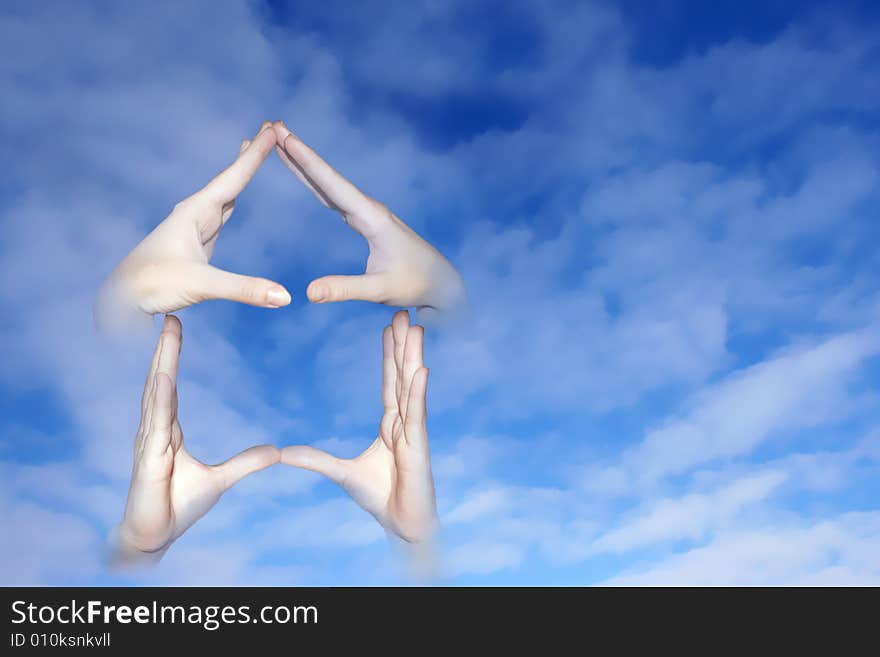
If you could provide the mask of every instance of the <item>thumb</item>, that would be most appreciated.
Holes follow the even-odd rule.
[[[278,449],[271,445],[260,445],[245,450],[222,463],[213,467],[213,471],[220,477],[224,489],[228,490],[245,476],[266,468],[279,462],[280,454]]]
[[[309,446],[298,445],[285,447],[281,451],[281,463],[319,473],[338,484],[342,485],[348,473],[348,461],[333,456],[319,449]]]
[[[175,408],[175,383],[167,373],[160,372],[156,374],[154,385],[154,394],[152,411],[149,422],[149,430],[144,438],[143,447],[143,452],[152,456],[159,456],[170,446]]]
[[[225,271],[209,265],[205,269],[202,276],[200,292],[204,299],[224,299],[261,307],[276,308],[288,305],[292,299],[286,288],[275,282],[263,278],[246,276]]]
[[[357,300],[385,303],[389,293],[389,283],[388,276],[384,274],[366,274],[354,276],[343,276],[337,275],[322,277],[311,282],[307,290],[307,296],[312,303],[338,302],[340,301]]]

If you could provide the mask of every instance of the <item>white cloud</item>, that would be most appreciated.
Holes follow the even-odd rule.
[[[867,586],[880,584],[880,516],[876,512],[845,514],[839,517],[802,526],[769,528],[731,532],[720,536],[709,544],[671,557],[656,564],[611,578],[604,583],[618,585],[853,585]]]
[[[51,582],[73,585],[87,583],[101,571],[101,561],[103,537],[87,522],[77,514],[51,511],[36,504],[7,499],[5,495],[0,495],[0,512],[3,540],[0,544],[0,580],[6,586],[36,586]]]
[[[646,547],[659,542],[702,539],[713,527],[725,526],[746,507],[764,501],[786,478],[786,473],[770,471],[742,478],[708,493],[691,493],[675,499],[662,499],[650,502],[647,509],[636,513],[635,517],[599,536],[591,547],[596,552],[622,552]]]
[[[376,21],[371,8],[353,8],[346,22],[365,36],[340,43],[266,24],[257,4],[219,3],[208,16],[176,3],[155,14],[137,6],[17,5],[0,16],[0,45],[15,55],[0,58],[0,153],[11,162],[0,244],[3,353],[0,382],[16,394],[53,395],[70,425],[69,461],[26,466],[16,452],[29,435],[45,443],[51,432],[3,426],[2,511],[22,529],[4,548],[3,584],[77,582],[101,578],[101,533],[121,514],[140,390],[151,345],[120,347],[94,339],[89,308],[94,287],[115,261],[179,200],[209,179],[264,118],[284,118],[338,168],[442,246],[466,275],[476,312],[462,330],[428,334],[434,462],[451,575],[481,575],[583,563],[600,551],[622,554],[683,539],[704,545],[632,571],[622,581],[847,582],[876,581],[875,538],[871,514],[792,520],[775,505],[779,491],[845,492],[870,449],[845,451],[852,436],[835,431],[837,420],[869,422],[877,404],[857,386],[877,351],[877,262],[859,246],[873,243],[863,215],[876,197],[878,137],[834,115],[880,108],[876,74],[865,55],[877,46],[876,34],[838,24],[821,44],[796,25],[762,45],[732,39],[661,68],[631,60],[628,25],[614,8],[581,5],[564,10],[533,3],[524,19],[536,52],[496,72],[473,35],[444,29],[462,8],[431,3]],[[255,442],[310,442],[348,456],[380,418],[378,333],[391,314],[386,308],[299,305],[309,278],[362,265],[364,242],[270,161],[243,197],[217,248],[218,265],[283,278],[293,289],[296,307],[252,321],[249,309],[210,303],[186,312],[180,414],[193,452],[215,462]],[[170,583],[388,581],[377,523],[315,475],[277,466],[246,480],[180,542],[157,573],[136,580]],[[423,130],[387,102],[397,93],[439,104],[451,93],[495,98],[523,113],[508,130],[497,126],[445,148],[425,144]],[[800,444],[799,432],[828,429],[821,446]],[[588,483],[565,481],[570,471],[590,473]],[[323,560],[327,553],[344,556],[347,568]],[[770,445],[782,456],[756,454]]]
[[[779,432],[812,427],[837,417],[846,410],[847,385],[863,363],[880,350],[880,341],[875,333],[868,331],[835,336],[815,345],[798,347],[725,378],[692,398],[689,411],[649,432],[641,443],[624,455],[624,462],[639,479],[648,481],[680,472],[699,464],[746,454]]]
[[[488,574],[515,567],[521,564],[524,558],[524,554],[522,550],[508,543],[496,543],[478,541],[457,546],[444,559],[444,573],[449,576],[455,576],[469,574]]]
[[[510,505],[513,500],[513,491],[505,488],[492,488],[476,492],[460,503],[443,516],[444,523],[452,524],[472,522]]]

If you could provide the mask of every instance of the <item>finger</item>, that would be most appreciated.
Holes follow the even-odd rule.
[[[291,297],[287,290],[278,283],[264,278],[246,276],[225,271],[209,265],[205,265],[199,280],[199,295],[203,300],[214,299],[224,299],[261,307],[272,308],[277,308],[289,305]]]
[[[146,384],[142,401],[142,426],[149,429],[153,410],[153,398],[156,388],[156,375],[163,371],[172,376],[175,381],[177,373],[176,360],[179,356],[182,337],[182,329],[179,319],[172,315],[165,315],[162,330],[157,341],[157,345]]]
[[[157,366],[157,374],[164,373],[170,377],[172,381],[176,383],[178,371],[179,360],[182,344],[182,326],[180,321],[175,315],[166,315],[163,324],[163,328],[161,338],[163,345]]]
[[[291,158],[281,146],[276,144],[275,149],[276,153],[281,161],[320,202],[327,208],[338,211],[339,209],[319,190],[315,187],[295,162]]]
[[[150,427],[144,439],[143,452],[145,456],[157,456],[163,454],[170,444],[173,420],[175,412],[175,384],[171,377],[165,372],[159,372],[156,377]]]
[[[392,329],[394,344],[394,359],[397,372],[396,377],[395,392],[397,399],[399,410],[403,412],[402,400],[401,396],[403,384],[402,368],[403,366],[405,342],[409,326],[409,315],[407,311],[398,311],[394,316],[392,320]]]
[[[420,325],[410,326],[407,334],[404,353],[403,374],[403,403],[401,410],[404,418],[407,418],[409,401],[411,394],[411,389],[413,377],[417,370],[423,366],[423,349],[424,329]]]
[[[264,161],[275,144],[275,133],[265,126],[254,138],[250,144],[240,152],[239,157],[226,169],[219,174],[202,189],[201,193],[215,201],[224,204],[235,199],[248,184]]]
[[[384,303],[387,298],[387,292],[389,279],[387,274],[364,274],[355,276],[327,276],[312,281],[307,290],[307,296],[312,303],[322,303],[358,300]]]
[[[404,423],[404,433],[408,444],[416,446],[427,445],[426,414],[426,395],[429,370],[421,366],[414,374],[409,391],[409,398],[407,412]]]
[[[351,215],[364,219],[369,219],[376,207],[375,202],[363,193],[354,185],[335,170],[312,149],[293,134],[281,121],[274,123],[277,141],[291,161],[305,177],[310,187],[334,207],[345,215]],[[356,230],[360,230],[359,226],[352,224]]]
[[[225,225],[234,211],[236,205],[235,198],[223,204],[221,211],[221,226]],[[212,256],[215,245],[220,234],[220,230],[216,230],[210,240],[204,244],[204,248],[209,261]],[[241,143],[239,151],[240,156],[250,144],[250,140],[245,139]]]
[[[235,199],[233,199],[224,204],[222,212],[222,223],[225,224],[228,220],[235,208]],[[245,139],[241,143],[239,151],[239,156],[241,156],[251,143],[251,140]],[[212,241],[216,241],[216,238],[219,233],[219,231],[214,237]]]
[[[147,374],[142,395],[141,405],[142,409],[142,419],[146,414],[148,407],[152,402],[152,397],[154,390],[154,381],[159,358],[162,347],[162,333],[159,334],[151,361],[150,367]]]
[[[394,339],[391,325],[385,327],[383,334],[383,365],[382,396],[383,408],[387,411],[398,411],[397,403],[396,390],[397,370],[394,358]]]
[[[228,490],[245,476],[266,468],[279,462],[280,458],[280,451],[272,445],[261,445],[247,449],[224,462],[213,467],[214,473],[219,476],[224,490]]]
[[[227,203],[222,207],[221,214],[221,224],[224,225],[231,216],[235,208],[235,199]],[[219,235],[219,231],[217,231],[206,245],[211,247],[212,250]]]
[[[348,474],[348,461],[333,456],[319,449],[309,446],[298,445],[285,447],[281,451],[281,463],[319,473],[342,486]]]

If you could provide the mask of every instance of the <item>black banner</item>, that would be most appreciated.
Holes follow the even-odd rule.
[[[197,646],[201,649],[247,650],[269,646],[292,650],[310,646],[335,654],[335,646],[361,640],[375,648],[415,635],[427,644],[454,646],[478,638],[490,640],[495,646],[516,644],[526,638],[558,647],[563,640],[579,642],[584,649],[598,641],[613,641],[617,647],[640,644],[647,639],[668,645],[688,642],[698,636],[712,636],[717,643],[711,650],[732,644],[747,646],[752,638],[780,637],[785,641],[835,637],[828,645],[838,647],[875,627],[879,589],[612,589],[590,588],[6,588],[2,589],[4,629],[3,654],[80,648],[123,653],[135,649],[166,649],[171,646]]]

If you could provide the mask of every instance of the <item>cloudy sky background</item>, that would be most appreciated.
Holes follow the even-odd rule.
[[[880,584],[880,186],[880,18],[869,3],[747,5],[523,2],[304,3],[5,3],[0,13],[0,153],[0,305],[0,584],[383,584],[408,582],[399,553],[376,524],[329,481],[279,465],[244,481],[174,546],[156,571],[118,576],[104,569],[104,537],[122,514],[150,344],[110,344],[94,335],[90,309],[95,288],[116,262],[180,201],[226,165],[265,119],[281,119],[368,193],[380,199],[443,251],[464,275],[475,308],[466,326],[428,332],[429,423],[443,532],[444,584]],[[380,334],[393,309],[365,304],[309,306],[304,289],[316,275],[360,272],[367,254],[364,242],[314,199],[272,156],[243,195],[216,248],[215,265],[284,282],[295,296],[291,307],[274,312],[215,301],[185,311],[179,413],[190,451],[213,463],[257,442],[317,444],[339,455],[355,455],[374,438],[380,414]]]

